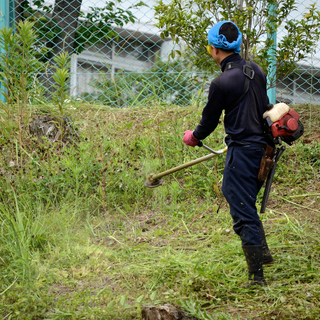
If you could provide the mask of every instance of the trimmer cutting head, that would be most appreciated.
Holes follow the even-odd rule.
[[[146,181],[145,182],[145,186],[149,188],[154,188],[162,185],[163,181],[162,179],[153,178],[154,174],[150,174]]]

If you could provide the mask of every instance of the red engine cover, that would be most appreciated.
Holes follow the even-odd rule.
[[[299,116],[297,112],[292,109],[290,109],[287,113],[282,116],[281,117],[278,121],[273,123],[271,127],[272,134],[275,139],[279,136],[289,136],[296,132],[298,128],[298,124]]]

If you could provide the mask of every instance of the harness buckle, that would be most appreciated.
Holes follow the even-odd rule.
[[[255,73],[252,67],[247,65],[243,65],[243,69],[242,67],[244,75],[248,77],[248,78],[252,80],[254,77]]]
[[[229,64],[228,62],[225,68],[225,72],[226,71],[230,69],[233,69],[234,67],[234,63],[233,62],[229,62]]]

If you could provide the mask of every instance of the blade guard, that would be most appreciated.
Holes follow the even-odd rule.
[[[163,180],[161,179],[154,178],[155,174],[151,173],[148,177],[146,181],[145,182],[145,186],[149,188],[155,188],[162,185],[163,184]]]

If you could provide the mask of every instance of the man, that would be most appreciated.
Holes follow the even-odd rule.
[[[253,62],[248,62],[239,56],[242,35],[237,26],[229,21],[221,21],[208,31],[208,41],[209,45],[207,48],[215,62],[219,64],[222,72],[210,85],[208,100],[203,110],[201,121],[194,131],[186,130],[183,139],[185,144],[193,147],[215,130],[218,124],[222,111],[225,110],[224,124],[227,135],[226,140],[228,147],[223,180],[222,191],[230,207],[230,213],[234,222],[233,226],[234,230],[241,238],[243,251],[245,255],[248,267],[250,284],[257,284],[262,285],[266,284],[263,274],[263,264],[272,264],[273,260],[267,245],[263,228],[255,204],[258,193],[263,183],[257,179],[261,160],[267,144],[263,131],[263,115],[269,102],[266,92],[266,78],[262,69]]]

